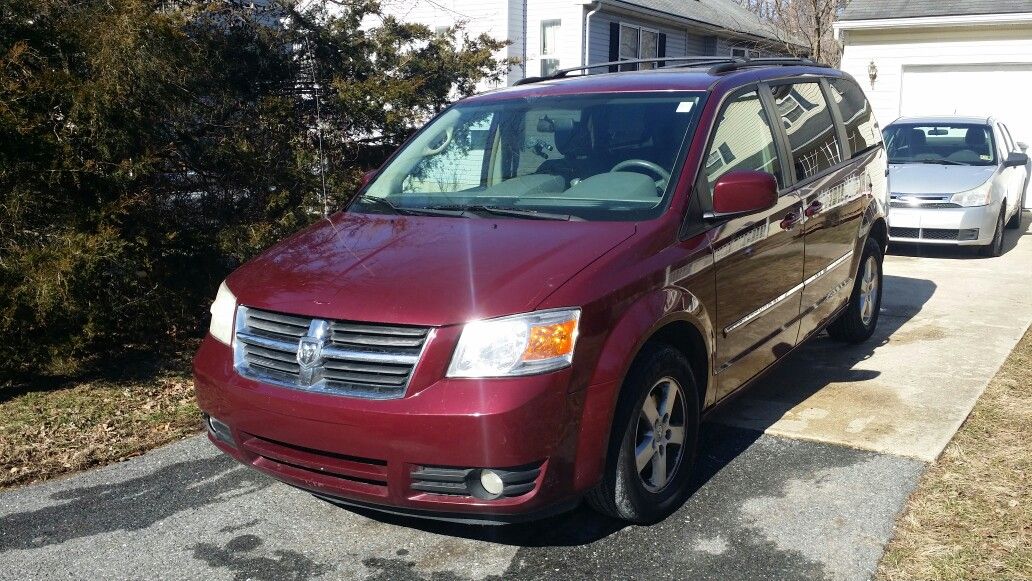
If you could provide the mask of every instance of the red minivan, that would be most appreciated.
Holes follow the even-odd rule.
[[[854,79],[839,71],[800,59],[713,59],[622,62],[648,70],[569,76],[566,71],[460,101],[429,122],[371,177],[347,208],[286,239],[228,276],[212,306],[211,327],[194,361],[197,393],[212,443],[244,464],[335,503],[466,522],[513,522],[555,513],[586,499],[604,514],[633,522],[656,522],[677,508],[687,495],[701,418],[807,339],[825,329],[836,339],[856,343],[870,337],[878,320],[886,233],[886,158],[872,109]]]

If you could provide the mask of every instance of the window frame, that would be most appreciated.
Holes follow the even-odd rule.
[[[622,50],[623,44],[624,27],[638,30],[636,50],[636,56],[632,57],[624,57],[618,49],[618,62],[648,58],[660,58],[659,53],[659,45],[661,32],[657,29],[637,24],[633,24],[625,21],[618,21],[619,29],[618,47]],[[653,57],[642,57],[642,41],[644,32],[654,34],[656,38],[656,55]],[[640,70],[640,64],[635,64],[631,65],[619,65],[619,71],[632,71]]]
[[[752,48],[740,46],[733,46],[729,48],[729,56],[737,58],[739,57],[749,59],[760,58],[761,54],[759,50]],[[740,55],[735,54],[735,51],[743,51],[744,54]]]

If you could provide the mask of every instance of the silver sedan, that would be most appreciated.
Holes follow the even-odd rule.
[[[1020,225],[1023,197],[1028,181],[1028,157],[1011,138],[1006,126],[991,117],[904,117],[889,125],[884,131],[889,160],[890,209],[889,213],[890,241],[897,242],[966,246],[978,246],[984,256],[998,256],[1002,253],[1004,227],[1016,228]]]

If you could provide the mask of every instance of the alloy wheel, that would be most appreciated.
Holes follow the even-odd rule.
[[[860,313],[861,321],[865,327],[869,326],[874,318],[878,295],[878,263],[874,256],[868,256],[864,264],[860,288]]]
[[[686,411],[683,390],[679,383],[671,377],[663,377],[654,384],[645,398],[639,414],[635,436],[635,465],[640,480],[645,489],[652,493],[660,492],[673,480],[681,464],[684,453]]]

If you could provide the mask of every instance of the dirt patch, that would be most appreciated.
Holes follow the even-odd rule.
[[[896,526],[895,537],[889,546],[878,571],[878,580],[920,579],[933,580],[989,579],[1032,579],[1032,451],[1027,442],[1032,429],[1032,333],[1031,329],[1019,343],[982,395],[972,412],[937,462],[926,472]]]
[[[919,325],[901,328],[890,336],[889,341],[890,344],[900,345],[928,341],[934,341],[944,339],[948,337],[948,331],[942,327],[932,322],[925,322]]]

